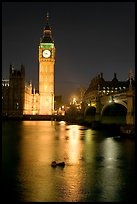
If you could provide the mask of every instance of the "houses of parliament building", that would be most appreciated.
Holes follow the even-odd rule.
[[[37,91],[33,87],[31,82],[27,83],[25,79],[25,69],[24,65],[21,65],[21,69],[19,70],[14,69],[13,65],[10,65],[9,72],[9,80],[2,80],[2,115],[14,116],[29,115],[52,115],[54,111],[54,75],[55,53],[55,47],[54,42],[52,38],[51,32],[51,28],[49,25],[49,17],[47,13],[46,24],[46,25],[43,31],[43,37],[40,41],[39,46],[39,90]]]
[[[62,101],[61,96],[55,96],[54,91],[54,76],[55,54],[55,45],[51,33],[51,28],[49,25],[49,17],[47,13],[46,25],[43,31],[43,37],[40,41],[39,46],[39,57],[38,55],[39,63],[39,87],[36,91],[31,82],[26,82],[25,77],[25,69],[24,65],[21,65],[21,69],[19,70],[14,69],[14,66],[11,64],[9,68],[9,79],[2,80],[2,116],[12,116],[35,115],[53,115],[58,108],[58,107],[62,105]],[[87,90],[80,94],[80,103],[84,103],[88,105],[92,98],[96,98],[97,93],[99,91],[100,95],[109,94],[109,93],[121,91],[128,88],[130,80],[124,81],[118,81],[117,77],[115,72],[112,81],[105,81],[103,77],[103,73],[102,73],[91,80],[91,82]],[[132,77],[132,83],[133,87],[136,85]],[[99,86],[99,90],[98,89]]]

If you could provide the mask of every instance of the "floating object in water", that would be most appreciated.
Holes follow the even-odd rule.
[[[52,167],[56,167],[57,164],[56,161],[53,161],[51,164]]]
[[[60,166],[64,167],[65,166],[65,162],[61,162],[56,164],[58,165],[56,166]]]
[[[52,168],[53,167],[59,166],[64,167],[65,166],[65,162],[61,162],[57,163],[58,162],[54,161],[51,163]]]

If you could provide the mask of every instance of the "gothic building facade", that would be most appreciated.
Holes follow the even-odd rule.
[[[9,80],[2,80],[2,113],[3,115],[14,116],[21,116],[26,114],[29,115],[52,115],[54,112],[54,75],[55,53],[55,47],[54,42],[52,38],[51,31],[51,29],[49,25],[49,17],[47,13],[46,25],[43,31],[43,37],[40,41],[39,48],[39,57],[38,55],[39,61],[39,90],[37,91],[33,87],[32,83],[27,83],[25,79],[25,68],[22,64],[20,70],[14,69],[13,65],[10,65],[9,74]]]
[[[135,82],[133,78],[132,70],[130,70],[129,77],[127,80],[123,81],[118,80],[117,75],[118,74],[114,73],[114,77],[113,78],[111,81],[106,81],[103,76],[103,73],[99,74],[92,79],[90,83],[88,88],[87,89],[84,94],[83,101],[86,104],[90,104],[90,101],[95,98],[96,98],[99,93],[100,96],[107,95],[108,95],[119,92],[119,93],[125,91],[129,88],[130,80],[131,78],[131,82],[134,90],[135,84]],[[93,104],[92,104],[93,106],[95,105]]]

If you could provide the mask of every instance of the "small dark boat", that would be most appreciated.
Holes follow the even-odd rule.
[[[64,167],[65,166],[65,162],[61,162],[57,163],[58,162],[54,161],[51,163],[52,168],[53,167],[59,166]]]

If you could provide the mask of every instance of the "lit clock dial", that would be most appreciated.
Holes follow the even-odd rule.
[[[51,56],[51,52],[48,50],[44,50],[43,53],[43,57],[45,58],[49,58]]]

